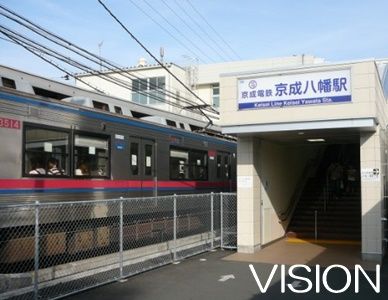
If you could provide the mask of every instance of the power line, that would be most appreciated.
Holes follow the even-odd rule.
[[[72,77],[76,79],[76,77],[70,72],[44,57],[43,55],[33,50],[29,47],[20,42],[15,38],[6,33],[2,32],[2,33],[10,39],[12,40],[12,42],[24,48],[28,51],[37,56],[43,60],[50,64],[61,71]],[[79,80],[91,88],[95,90],[100,93],[105,94],[104,92],[96,87],[93,86],[88,83],[83,81],[84,80]]]
[[[16,33],[0,25],[0,32],[6,36],[10,38],[16,43],[47,62],[51,64],[68,75],[76,79],[99,92],[105,94],[103,91],[91,85],[85,81],[76,77],[68,71],[51,61],[45,58],[43,54],[50,56],[72,66],[84,71],[89,72],[100,74],[103,79],[122,87],[134,91],[125,83],[127,82],[118,81],[102,73],[72,59],[66,57],[54,50],[50,49],[31,40],[22,35]],[[162,101],[179,108],[183,108],[182,107],[173,102],[161,100],[163,98],[141,91],[136,91],[141,95],[148,97],[157,101]]]
[[[120,75],[129,79],[133,80],[132,76],[142,81],[142,79],[122,69],[116,65],[110,62],[105,59],[94,54],[72,43],[53,33],[52,33],[31,21],[4,7],[5,6],[0,5],[0,8],[20,18],[23,22],[7,14],[0,12],[0,14],[27,28],[52,42],[73,52],[80,56],[85,58],[100,66],[102,62],[104,62],[104,66],[108,69],[113,72],[117,72],[117,70],[111,69],[110,66],[125,72]],[[192,107],[192,101],[187,99],[183,97],[178,97],[172,92],[165,90],[164,89],[162,93],[157,86],[150,83],[150,87],[156,87],[155,89],[162,94],[170,97],[179,101],[187,103]],[[157,98],[159,99],[154,99],[162,102],[169,103],[173,106],[185,109],[185,107],[180,106],[173,102],[169,101],[164,98]],[[92,68],[88,67],[90,69],[86,72],[93,74],[98,74],[98,72]],[[151,98],[155,95],[149,94],[149,97]],[[102,74],[104,77],[106,80],[106,75]],[[123,84],[122,80],[119,84]],[[29,23],[25,24],[24,22]],[[77,48],[73,49],[72,47]],[[83,54],[86,53],[87,55]],[[107,77],[111,78],[110,76]]]
[[[0,25],[0,32],[9,38],[11,38],[13,42],[21,46],[27,50],[60,70],[64,72],[68,75],[76,79],[95,90],[101,93],[105,93],[103,91],[91,85],[85,81],[75,76],[68,71],[56,64],[51,60],[44,57],[44,53],[45,54],[63,62],[83,71],[88,72],[94,74],[99,74],[102,79],[106,80],[121,87],[134,91],[131,87],[127,85],[127,83],[95,70],[84,64],[76,61],[68,57],[33,40],[4,26]],[[157,101],[161,101],[182,109],[183,107],[175,103],[159,97],[155,95],[141,91],[135,91],[139,94],[150,98]]]
[[[222,51],[220,52],[210,44],[207,40],[203,38],[201,34],[200,34],[183,18],[164,0],[162,0],[162,1],[167,8],[183,23],[184,23],[186,27],[190,29],[199,39],[217,54],[221,59],[225,61],[230,58],[227,57],[226,60],[224,55],[229,56],[225,53],[221,53]]]
[[[214,28],[206,19],[195,7],[190,1],[191,0],[186,0],[186,1],[196,13],[209,27],[218,37],[233,53],[237,58],[237,59],[241,60],[242,59],[239,54],[237,54],[233,48],[230,45]],[[178,2],[175,0],[175,1],[179,7],[179,5]]]
[[[167,68],[139,41],[126,27],[109,9],[101,0],[97,0],[104,8],[116,21],[131,37],[133,39],[155,60],[160,66],[164,69],[176,80],[191,94],[197,99],[201,102],[206,105],[208,105],[207,103],[200,98],[189,88],[174,74]],[[213,124],[212,120],[203,112],[201,108],[199,108],[199,111],[207,118],[209,122],[205,129],[211,125]]]
[[[172,33],[166,28],[161,24],[154,18],[150,15],[141,7],[135,2],[131,0],[129,1],[136,7],[146,16],[150,19],[162,29],[172,38],[176,41],[189,52],[193,55],[195,56],[199,56],[194,51],[180,40],[173,35],[175,34]],[[204,63],[206,62],[201,59],[200,59],[202,63]]]
[[[198,27],[208,38],[210,40],[222,51],[224,51],[224,49],[219,45],[220,43],[215,40],[206,30],[196,19],[192,17],[192,14],[187,11],[179,2],[180,1],[175,1],[176,4],[186,17],[191,20],[194,25]],[[233,58],[228,54],[227,54],[230,60],[233,60]]]
[[[200,48],[194,43],[189,39],[188,39],[184,33],[173,24],[157,10],[151,5],[149,3],[147,0],[143,0],[146,4],[152,10],[158,15],[170,26],[188,42],[193,47],[209,60],[209,61],[214,62],[215,62],[213,58],[212,58],[207,54]],[[132,2],[133,2],[133,0],[129,0]]]

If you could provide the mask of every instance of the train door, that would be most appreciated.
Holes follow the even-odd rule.
[[[217,179],[223,181],[223,190],[226,191],[230,191],[232,190],[231,181],[231,174],[232,170],[231,165],[231,154],[226,152],[219,152],[218,151],[216,160],[217,170]]]
[[[157,192],[156,162],[156,158],[155,141],[150,139],[146,139],[135,137],[130,137],[130,178],[134,181],[134,185],[138,188],[137,196],[156,196]]]

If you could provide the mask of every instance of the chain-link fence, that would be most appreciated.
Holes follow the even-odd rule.
[[[236,194],[230,193],[212,194],[176,195],[159,197],[52,203],[42,203],[0,206],[0,299],[51,299],[58,298],[103,284],[117,280],[218,247],[236,248]]]
[[[237,197],[235,193],[219,193],[220,201],[220,231],[221,229],[220,236],[220,243],[222,248],[229,249],[237,249]]]

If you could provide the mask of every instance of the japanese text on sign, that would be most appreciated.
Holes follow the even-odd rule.
[[[302,105],[321,104],[344,102],[351,102],[350,70],[338,70],[336,71],[320,72],[300,74],[266,77],[240,80],[238,88],[238,106],[239,110],[248,109],[255,109],[277,107],[285,107]]]

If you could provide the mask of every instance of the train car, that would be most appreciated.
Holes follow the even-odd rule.
[[[233,140],[219,136],[213,126],[212,136],[192,131],[204,127],[206,123],[164,113],[157,117],[155,109],[129,105],[125,101],[63,85],[28,74],[0,67],[0,135],[1,139],[0,156],[1,161],[0,176],[0,204],[19,204],[35,202],[54,202],[111,199],[228,191],[234,191],[236,182],[236,144]],[[58,261],[71,261],[117,251],[117,227],[106,225],[117,223],[117,210],[100,201],[93,205],[85,205],[75,213],[69,208],[53,208],[40,224],[42,254],[40,258],[42,265],[49,266]],[[32,270],[34,254],[34,219],[21,207],[14,212],[18,216],[2,214],[0,222],[0,273],[11,273]],[[125,220],[133,220],[124,227],[126,231],[131,232],[140,226],[142,236],[137,236],[134,245],[153,243],[155,225],[165,226],[165,238],[172,238],[172,205],[161,205],[152,211],[139,207],[128,207],[125,211]],[[198,216],[209,214],[195,203],[186,203],[178,219],[180,223],[189,222],[191,226],[186,235],[208,231],[207,220]],[[121,111],[108,109],[121,106]],[[125,245],[126,249],[137,246]],[[161,120],[168,123],[159,125]]]
[[[104,199],[122,197],[135,197],[163,195],[177,193],[193,193],[227,191],[233,191],[235,186],[236,143],[228,139],[196,133],[185,129],[157,124],[151,121],[138,119],[96,108],[81,106],[71,101],[53,99],[22,92],[14,88],[2,86],[0,90],[0,133],[2,144],[0,151],[2,166],[0,170],[0,197],[2,202],[31,201],[59,201],[79,199]],[[90,93],[89,98],[96,98],[96,94]]]

